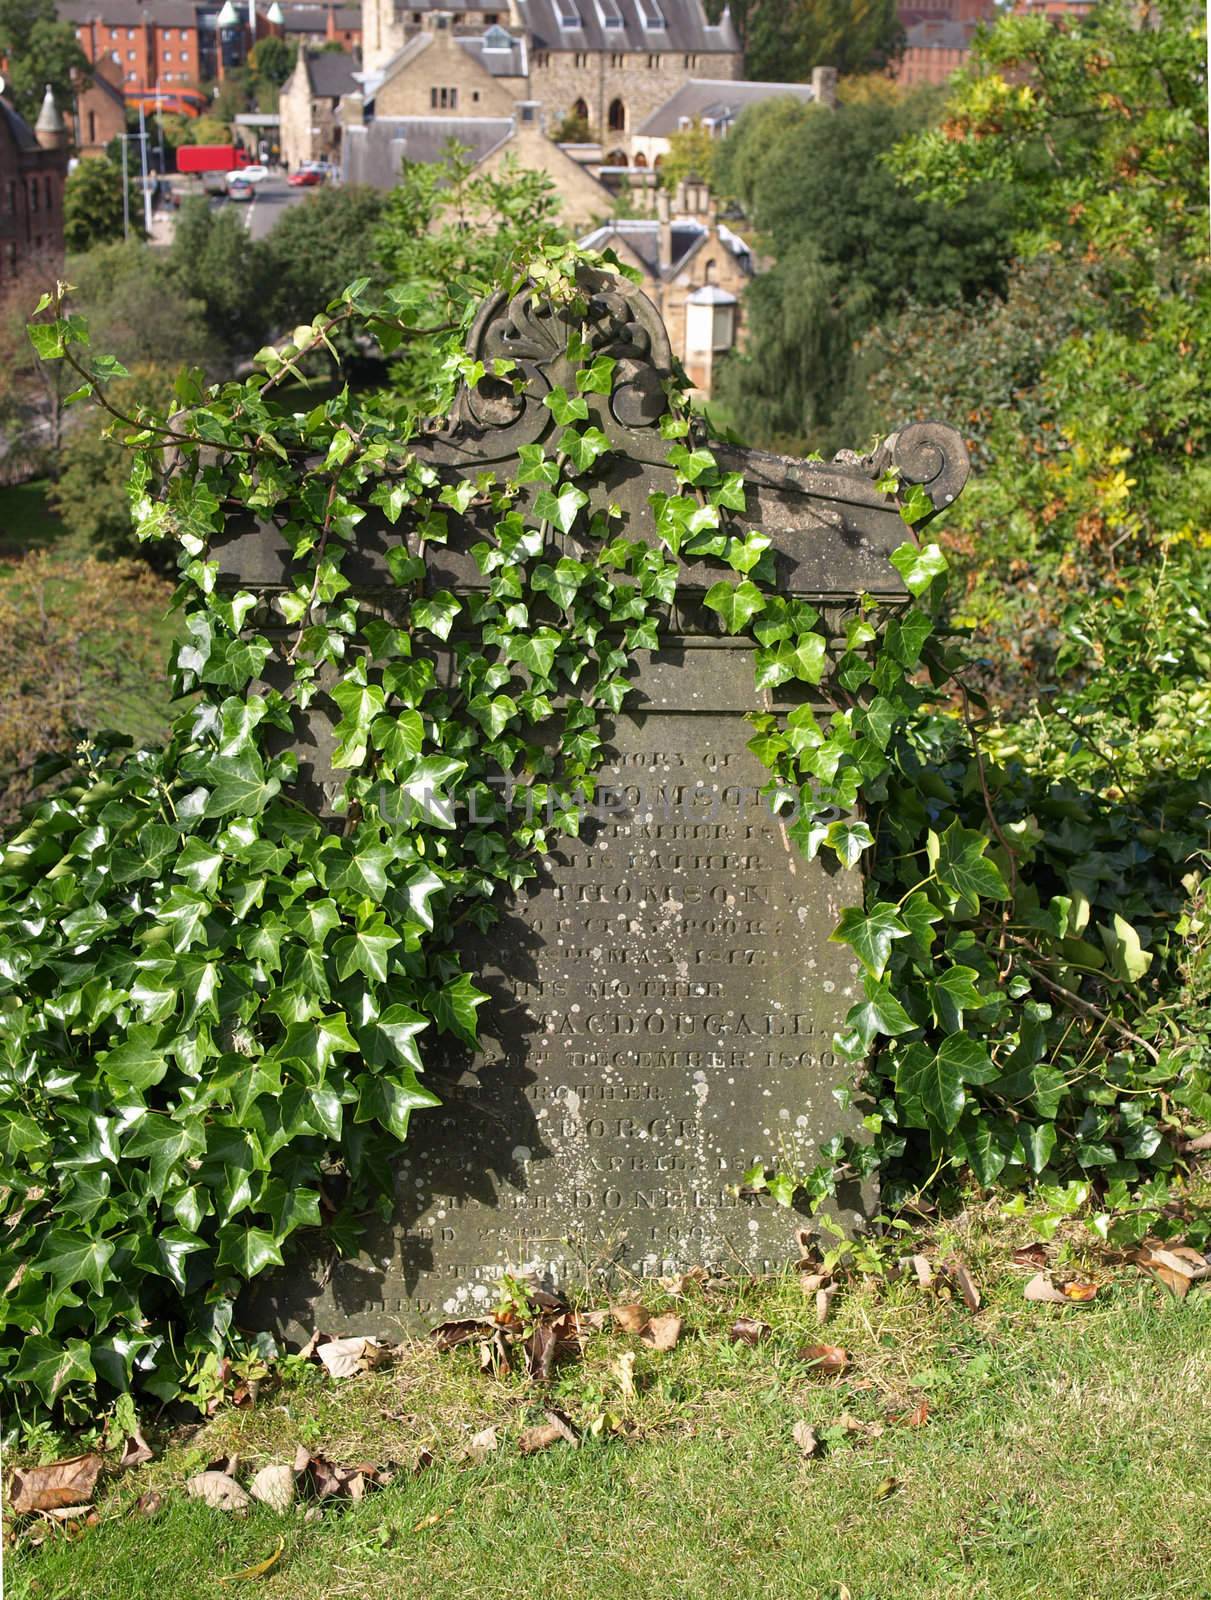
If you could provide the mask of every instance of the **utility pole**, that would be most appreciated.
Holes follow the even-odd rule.
[[[139,109],[140,131],[139,135],[141,171],[144,208],[144,226],[146,235],[150,238],[152,230],[152,208],[151,195],[148,180],[148,149],[144,103],[140,100]]]
[[[121,135],[122,157],[124,237],[124,241],[128,241],[130,221],[127,145],[128,136],[125,132]]]

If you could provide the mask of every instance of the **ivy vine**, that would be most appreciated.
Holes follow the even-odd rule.
[[[946,559],[910,535],[893,557],[909,597],[892,605],[861,599],[837,636],[811,604],[776,592],[767,536],[743,523],[744,481],[722,470],[675,385],[660,427],[678,492],[652,496],[657,543],[630,537],[613,508],[591,513],[584,483],[607,463],[611,443],[594,419],[615,367],[587,338],[582,254],[559,246],[528,263],[528,291],[561,309],[574,380],[545,399],[560,430],[554,452],[523,446],[516,476],[446,484],[412,447],[425,423],[393,399],[345,391],[301,413],[277,402],[281,386],[341,330],[399,350],[424,314],[405,289],[374,302],[361,281],[283,347],[261,351],[252,378],[207,389],[185,377],[172,419],[114,414],[114,428],[135,451],[131,506],[141,537],[179,547],[184,636],[175,661],[183,707],[163,750],[136,750],[98,734],[42,772],[58,780],[0,857],[0,1271],[7,1286],[0,1345],[5,1381],[20,1404],[89,1409],[96,1384],[175,1397],[235,1342],[231,1307],[242,1284],[281,1262],[292,1234],[321,1227],[335,1249],[356,1249],[359,1214],[390,1207],[392,1161],[416,1114],[437,1103],[421,1069],[444,1037],[472,1046],[482,994],[456,953],[461,924],[486,928],[560,835],[576,835],[636,651],[657,649],[683,556],[717,563],[721,577],[704,595],[724,631],[753,640],[758,691],[795,680],[819,690],[818,704],[751,718],[774,809],[797,803],[791,835],[810,859],[823,850],[867,873],[866,905],[848,908],[832,937],[851,946],[865,975],[840,1043],[855,1062],[868,1057],[866,1139],[833,1143],[813,1173],[748,1174],[749,1185],[818,1202],[849,1172],[881,1169],[891,1202],[945,1170],[969,1169],[978,1181],[1095,1179],[1108,1211],[1154,1215],[1186,1121],[1211,1112],[1207,1066],[1165,1039],[1144,991],[1174,959],[1174,921],[1192,838],[1166,821],[1151,852],[1141,847],[1141,820],[982,751],[979,700],[964,687],[964,645],[945,630]],[[274,523],[289,554],[290,581],[276,601],[221,587],[213,544],[250,514]],[[334,819],[320,820],[295,796],[297,719],[313,705],[331,710],[343,783]],[[120,366],[91,352],[86,328],[52,296],[30,329],[41,357],[67,363],[102,407]],[[429,589],[423,553],[471,503],[493,529],[473,550],[485,587],[472,595]],[[392,594],[368,606],[342,570],[370,506],[401,532],[388,555]],[[432,379],[450,396],[459,382],[521,386],[512,364],[469,359],[456,330]],[[910,526],[932,509],[919,491],[885,480]],[[553,531],[577,535],[579,556],[554,553]],[[502,779],[526,796],[506,804]]]

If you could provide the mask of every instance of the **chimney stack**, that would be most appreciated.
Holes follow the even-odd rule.
[[[816,103],[834,109],[837,103],[837,69],[830,66],[816,66],[812,72],[811,83]]]

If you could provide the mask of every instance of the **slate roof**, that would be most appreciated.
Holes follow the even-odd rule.
[[[927,20],[919,22],[906,30],[905,49],[967,49],[981,23],[977,20]]]
[[[709,24],[701,0],[517,0],[517,9],[523,23],[531,30],[533,48],[546,50],[717,53],[741,53],[741,43],[726,11],[716,25]]]
[[[456,35],[456,42],[493,77],[527,77],[526,45],[523,38],[514,38],[501,28],[495,26],[482,35],[464,36]],[[508,48],[491,47],[494,40],[502,41],[506,38],[510,40]]]
[[[343,138],[343,169],[345,182],[389,190],[398,185],[402,161],[433,163],[442,159],[451,138],[470,152],[471,160],[477,163],[513,136],[512,118],[442,118],[380,118],[361,126],[346,127]]]
[[[318,51],[306,53],[305,62],[312,93],[318,98],[339,99],[342,95],[354,92],[360,87],[360,80],[353,74],[361,68],[355,57],[344,51]]]
[[[148,21],[156,26],[193,28],[198,25],[197,7],[186,0],[152,0],[144,5],[137,0],[58,0],[55,10],[58,20],[68,22],[78,27],[92,21],[111,27],[137,27]]]
[[[327,8],[322,5],[286,4],[282,6],[283,12],[283,29],[286,34],[298,33],[326,35],[328,20]],[[363,24],[360,6],[339,6],[335,8],[334,25],[337,31],[360,31]]]
[[[7,100],[0,98],[0,118],[3,122],[10,137],[18,149],[32,151],[40,149],[32,129]]]
[[[618,219],[599,228],[579,241],[583,248],[602,249],[609,245],[612,235],[622,239],[645,265],[654,279],[661,276],[659,261],[659,221],[652,219]],[[672,219],[670,246],[671,265],[664,270],[664,278],[672,277],[702,245],[710,232],[703,223],[691,218]],[[747,270],[751,271],[751,250],[744,240],[721,224],[718,229],[720,239]]]
[[[791,97],[804,102],[814,102],[815,93],[810,84],[699,79],[691,79],[685,83],[637,129],[639,135],[667,136],[678,131],[685,123],[700,119],[704,122],[730,123],[749,105],[780,97]]]

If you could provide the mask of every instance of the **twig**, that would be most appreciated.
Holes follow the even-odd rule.
[[[1098,1021],[1109,1025],[1145,1050],[1155,1063],[1159,1063],[1159,1054],[1155,1048],[1112,1014],[1107,1012],[1053,980],[1033,966],[1029,966],[1030,972],[1047,990],[1072,1008]]]

